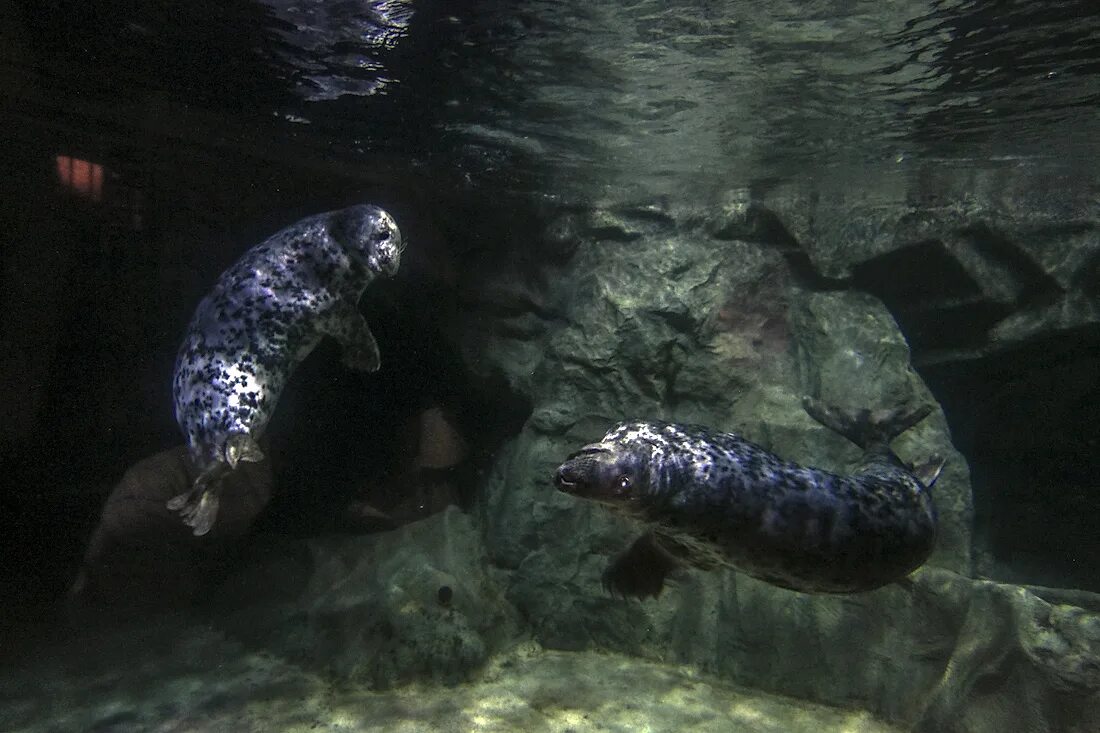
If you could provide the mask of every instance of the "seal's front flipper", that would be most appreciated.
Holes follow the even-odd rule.
[[[931,413],[933,405],[925,404],[898,408],[874,410],[862,409],[845,409],[826,404],[808,396],[803,398],[803,407],[809,415],[822,425],[842,435],[866,451],[870,447],[888,445],[897,436],[913,427]]]
[[[266,457],[255,439],[246,433],[235,433],[226,438],[224,450],[225,461],[231,469],[235,469],[240,462],[260,462]],[[208,479],[203,483],[209,483]],[[200,480],[204,477],[200,476]]]
[[[603,575],[602,580],[604,588],[614,595],[640,598],[657,597],[663,589],[665,581],[669,574],[681,565],[675,557],[662,547],[656,537],[648,532],[636,540],[627,551],[616,557]]]
[[[353,370],[371,373],[378,371],[381,365],[379,350],[373,336],[370,335],[369,343],[356,347],[344,346],[342,361],[344,365]]]
[[[320,325],[322,331],[336,339],[341,345],[343,352],[343,363],[351,369],[368,372],[376,372],[380,367],[380,355],[377,343],[366,321],[356,308],[349,305],[344,305],[333,310]]]

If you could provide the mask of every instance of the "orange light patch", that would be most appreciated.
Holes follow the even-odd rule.
[[[61,184],[75,193],[95,201],[101,201],[103,190],[103,167],[99,164],[70,156],[58,155],[56,161],[58,177]]]

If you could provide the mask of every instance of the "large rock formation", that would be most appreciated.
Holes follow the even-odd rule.
[[[717,237],[745,218],[747,209],[785,229],[820,276],[875,294],[891,308],[924,363],[965,360],[1001,353],[1051,333],[1100,325],[1100,291],[1097,286],[1100,263],[1100,208],[1088,190],[1060,182],[976,170],[967,174],[922,171],[897,190],[868,191],[860,195],[825,196],[795,187],[777,189],[758,200],[735,194],[719,207],[710,224]]]
[[[600,586],[601,571],[638,531],[628,521],[554,491],[550,476],[565,455],[624,417],[693,421],[737,431],[792,460],[842,471],[854,466],[860,451],[808,418],[799,403],[805,393],[842,405],[877,407],[935,400],[911,364],[910,347],[883,301],[858,287],[858,277],[826,268],[803,240],[806,225],[786,222],[779,211],[748,203],[715,213],[656,205],[570,211],[553,220],[544,238],[555,262],[539,273],[517,258],[523,276],[507,277],[509,264],[464,274],[464,309],[448,322],[454,342],[475,375],[500,378],[532,411],[521,431],[497,452],[470,515],[453,508],[385,534],[268,541],[217,589],[206,608],[216,629],[297,669],[358,688],[379,689],[426,677],[449,685],[471,679],[496,653],[527,635],[552,650],[611,650],[654,660],[680,662],[760,689],[848,707],[856,706],[918,730],[982,733],[1011,729],[1085,732],[1100,726],[1100,597],[1084,592],[1004,584],[973,578],[972,508],[968,464],[953,446],[940,410],[895,441],[894,448],[905,460],[948,459],[935,491],[942,529],[936,552],[908,583],[848,596],[814,596],[787,591],[731,571],[683,571],[659,599],[642,603],[611,599]]]
[[[806,393],[840,404],[874,407],[935,400],[910,364],[910,348],[883,301],[856,287],[858,279],[805,240],[810,224],[746,201],[715,214],[654,205],[571,212],[553,223],[547,236],[557,249],[576,252],[542,288],[498,278],[487,286],[485,298],[513,305],[470,320],[460,339],[472,366],[505,373],[515,391],[530,398],[534,411],[520,435],[502,450],[484,486],[480,511],[492,560],[507,569],[507,594],[544,645],[560,649],[607,648],[650,657],[691,662],[766,689],[842,704],[856,703],[927,730],[1088,729],[1096,696],[1100,615],[1051,603],[1024,589],[970,580],[972,503],[967,463],[953,447],[940,410],[895,442],[894,449],[908,461],[946,456],[947,468],[934,489],[942,523],[938,548],[910,588],[892,587],[854,596],[820,597],[791,593],[731,572],[689,572],[656,602],[627,603],[606,596],[598,580],[605,566],[636,531],[623,520],[553,491],[551,471],[569,451],[596,438],[616,420],[638,417],[698,422],[743,434],[789,459],[837,470],[850,469],[860,452],[804,415],[799,400]]]
[[[68,595],[68,609],[77,623],[100,614],[117,619],[143,614],[153,610],[183,607],[190,603],[227,555],[249,533],[254,521],[270,500],[272,475],[269,461],[242,464],[238,470],[226,475],[219,520],[208,536],[196,537],[176,513],[166,509],[168,500],[190,489],[197,473],[184,445],[146,457],[129,468],[108,496],[84,554],[82,565]]]
[[[228,578],[209,606],[219,625],[237,637],[283,659],[370,689],[381,689],[423,677],[451,685],[466,679],[484,664],[490,654],[516,638],[518,618],[493,579],[479,533],[470,517],[452,506],[439,514],[388,533],[361,536],[339,535],[256,548],[256,555]]]

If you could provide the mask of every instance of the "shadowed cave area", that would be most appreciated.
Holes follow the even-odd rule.
[[[470,205],[459,197],[435,196],[429,211],[415,196],[389,186],[385,194],[362,190],[362,182],[327,178],[322,182],[300,169],[265,170],[295,205],[281,212],[261,190],[230,205],[231,190],[257,190],[225,178],[225,205],[193,210],[186,176],[144,190],[135,205],[93,206],[78,198],[43,195],[15,227],[10,265],[28,288],[51,267],[67,273],[73,288],[40,288],[28,302],[35,311],[15,311],[26,331],[48,335],[37,364],[9,353],[5,368],[20,369],[40,408],[24,415],[16,398],[6,427],[11,437],[0,460],[11,489],[3,497],[6,509],[21,520],[5,536],[4,603],[17,623],[51,623],[75,577],[110,490],[130,467],[161,450],[184,443],[172,415],[171,376],[179,340],[196,305],[224,268],[248,248],[302,214],[380,198],[396,213],[409,246],[398,278],[371,287],[359,304],[380,346],[383,368],[372,375],[355,373],[342,366],[339,346],[326,338],[292,375],[263,439],[272,473],[270,499],[251,529],[250,537],[287,538],[389,530],[454,505],[469,510],[476,485],[498,446],[521,427],[531,407],[498,373],[473,374],[460,356],[462,345],[447,330],[461,311],[477,308],[462,280],[489,269],[484,263],[502,259],[500,233],[514,230],[510,220],[528,216],[510,206],[481,208],[474,226],[449,212]],[[164,549],[124,546],[118,550],[143,557],[104,575],[106,586],[88,588],[85,600],[116,614],[186,606],[230,572],[249,540],[194,555],[203,586],[179,594],[171,566],[156,567]],[[69,261],[34,258],[34,252],[76,239]],[[40,185],[48,193],[52,171],[45,170]],[[94,258],[94,267],[81,266],[83,257]],[[143,179],[131,169],[127,183]],[[257,175],[245,166],[237,175]]]
[[[1093,226],[1074,222],[1042,228],[1021,227],[1010,235],[983,224],[964,227],[953,236],[918,240],[853,266],[851,284],[880,298],[889,308],[912,349],[914,365],[943,407],[954,441],[969,463],[974,496],[974,562],[978,574],[1005,581],[1100,591],[1100,544],[1093,526],[1100,509],[1100,433],[1095,416],[1100,400],[1100,326],[1090,323],[1048,326],[1029,333],[1029,319],[1012,316],[1020,312],[1045,314],[1094,308],[1097,300],[1088,283],[1094,281],[1095,255],[1085,260],[1074,275],[1057,280],[1037,264],[1035,251],[1093,236]],[[1083,304],[1060,301],[1075,291],[1084,292]],[[1030,317],[1041,325],[1044,315]]]
[[[1100,403],[1100,329],[1091,326],[1048,336],[1035,343],[961,364],[927,365],[919,369],[949,416],[955,445],[969,458],[975,495],[976,570],[981,574],[1008,581],[1100,591],[1100,544],[1094,527],[1100,507],[1100,443],[1096,422],[1097,407]]]
[[[433,316],[442,309],[455,307],[425,294],[423,288],[396,283],[365,295],[362,305],[386,361],[385,368],[370,376],[353,373],[341,364],[339,345],[327,340],[297,370],[268,429],[275,478],[273,500],[258,521],[256,531],[307,537],[329,531],[366,531],[388,529],[429,515],[453,503],[466,510],[472,508],[477,481],[501,443],[519,430],[530,409],[520,396],[512,394],[503,379],[469,374]],[[450,465],[414,465],[423,451],[433,452],[432,442],[459,443],[435,449],[446,453],[433,462]],[[421,418],[429,409],[445,416],[437,425],[425,424]],[[387,516],[357,513],[352,505],[362,504]]]

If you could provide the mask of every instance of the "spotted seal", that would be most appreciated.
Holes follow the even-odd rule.
[[[190,490],[168,501],[169,510],[179,511],[196,536],[206,534],[216,520],[221,477],[243,461],[254,462],[265,458],[257,442],[271,417],[282,390],[294,369],[327,334],[341,343],[345,365],[371,373],[381,366],[375,338],[356,305],[367,286],[376,278],[395,274],[405,244],[392,215],[374,205],[358,205],[306,218],[282,230],[251,249],[221,275],[212,292],[200,302],[178,352],[173,381],[176,418],[199,472]]]
[[[937,458],[918,468],[906,465],[889,449],[890,441],[922,420],[932,409],[930,405],[889,410],[844,410],[807,398],[803,406],[814,419],[860,446],[864,451],[859,469],[847,476],[786,461],[736,434],[713,432],[703,427],[659,422],[624,422],[611,429],[601,441],[574,452],[556,471],[555,483],[561,491],[619,508],[649,524],[651,528],[614,560],[604,575],[605,587],[622,596],[658,596],[668,575],[682,563],[706,569],[731,566],[772,584],[797,591],[816,593],[848,593],[870,590],[901,579],[922,564],[932,551],[937,531],[937,517],[930,490],[944,464]]]

